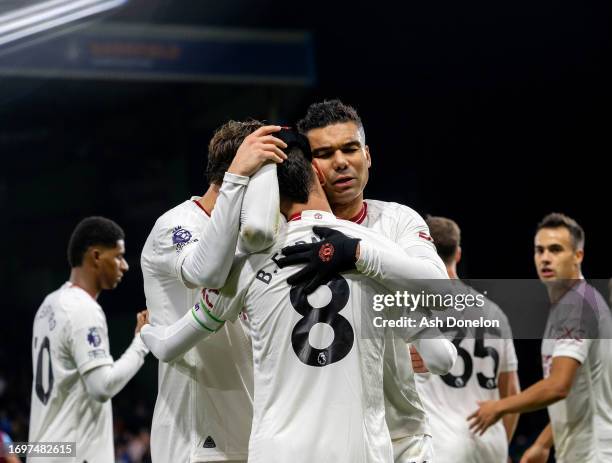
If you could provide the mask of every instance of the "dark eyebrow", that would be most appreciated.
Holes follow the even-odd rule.
[[[342,147],[354,146],[355,145],[359,147],[361,147],[361,142],[358,140],[350,140],[342,145]]]
[[[312,153],[313,157],[318,155],[321,153],[332,150],[334,148],[331,146],[325,146],[312,150]]]
[[[361,147],[361,142],[357,139],[353,139],[339,145],[328,145],[317,148],[312,151],[313,157],[325,152],[330,151],[334,151],[339,148],[341,149],[344,148],[353,147],[358,146],[356,147]]]

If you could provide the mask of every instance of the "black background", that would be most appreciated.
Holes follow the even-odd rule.
[[[99,298],[109,318],[114,353],[118,356],[131,338],[132,312],[145,306],[138,255],[156,218],[171,206],[206,190],[203,174],[207,143],[214,129],[229,118],[253,117],[291,124],[301,116],[312,101],[337,97],[355,106],[362,117],[373,161],[366,197],[401,202],[424,214],[444,215],[455,219],[462,229],[464,257],[459,275],[472,278],[535,278],[532,253],[534,226],[546,213],[559,210],[575,218],[586,230],[585,276],[593,278],[610,278],[608,216],[610,209],[610,58],[610,7],[608,2],[385,2],[210,2],[136,0],[107,20],[311,31],[314,37],[317,79],[313,87],[159,83],[0,78],[0,189],[2,266],[0,270],[3,321],[0,331],[0,370],[9,380],[9,391],[28,403],[30,383],[30,339],[33,314],[44,297],[69,277],[64,250],[71,230],[82,217],[94,214],[114,218],[126,231],[127,256],[131,269],[118,289]],[[523,386],[541,378],[539,341],[517,342]],[[138,394],[154,373],[154,361],[148,360],[146,368],[115,403]],[[541,425],[545,412],[521,418],[521,432],[528,436]],[[4,395],[4,408],[14,415],[12,395]]]

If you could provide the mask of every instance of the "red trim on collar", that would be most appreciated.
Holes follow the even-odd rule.
[[[293,214],[288,220],[288,222],[299,220],[301,220],[301,212],[300,212]]]
[[[353,217],[349,219],[349,221],[354,222],[358,224],[361,224],[365,219],[367,215],[367,204],[364,200],[362,207],[358,213]]]
[[[209,217],[211,217],[211,213],[208,212],[197,200],[193,200],[194,203]]]

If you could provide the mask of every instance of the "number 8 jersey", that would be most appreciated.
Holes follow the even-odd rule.
[[[82,289],[67,282],[60,288],[47,296],[35,315],[32,344],[33,380],[29,435],[28,442],[76,442],[76,454],[78,460],[49,458],[49,461],[68,461],[109,462],[114,460],[111,400],[101,403],[89,397],[81,376],[92,369],[113,363],[109,347],[106,318],[100,305]]]
[[[372,318],[380,314],[371,310],[372,294],[386,291],[375,282],[355,272],[339,275],[306,297],[301,286],[290,287],[286,281],[300,267],[279,268],[274,261],[281,253],[246,257],[236,263],[226,285],[219,294],[207,294],[215,300],[208,306],[214,316],[227,320],[235,320],[240,312],[251,334],[255,370],[253,423],[249,446],[249,462],[359,463],[392,462],[393,458],[390,436],[386,425],[382,379],[384,343],[384,330],[374,331]],[[346,234],[401,253],[400,247],[369,230],[321,211],[304,211],[298,221],[290,221],[280,237],[277,249],[294,244],[316,240],[312,225],[331,227]]]

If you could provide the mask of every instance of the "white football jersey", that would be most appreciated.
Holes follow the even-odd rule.
[[[405,341],[393,335],[393,342],[387,342],[385,355],[384,386],[387,423],[393,440],[414,435],[431,434],[427,416],[416,387],[409,351]],[[429,260],[440,268],[441,272],[446,276],[446,269],[437,252],[426,223],[417,212],[406,206],[396,203],[367,199],[359,214],[351,220],[373,230],[397,244],[410,256]]]
[[[478,408],[478,401],[496,400],[500,398],[498,386],[499,373],[517,371],[518,364],[509,324],[506,316],[496,304],[485,298],[485,303],[482,308],[474,307],[466,309],[463,317],[477,319],[482,316],[488,319],[500,321],[500,328],[465,328],[449,329],[454,336],[454,343],[458,351],[458,359],[449,373],[443,376],[428,374],[416,374],[417,388],[429,417],[432,429],[435,458],[437,463],[454,463],[459,462],[482,463],[506,463],[508,456],[508,443],[503,422],[499,421],[482,436],[478,436],[469,431],[467,417]],[[456,286],[460,293],[478,295],[476,291],[456,279],[451,282]]]
[[[158,395],[154,412],[151,437],[153,463],[246,460],[252,413],[252,396],[253,368],[250,341],[239,323],[227,325],[216,335],[205,340],[171,363],[160,362],[158,373]],[[192,198],[167,212],[158,219],[149,236],[142,252],[141,261],[147,305],[152,325],[169,325],[183,316],[186,309],[197,301],[200,288],[190,288],[183,278],[181,265],[211,219],[195,200],[200,198]]]
[[[542,360],[544,376],[549,377],[553,357],[570,357],[580,362],[569,395],[563,400],[547,406],[554,437],[556,458],[558,463],[572,463],[578,461],[600,462],[612,461],[612,383],[612,318],[606,302],[596,289],[582,281],[569,291],[551,308],[542,345]]]
[[[100,305],[83,289],[68,282],[46,297],[36,314],[33,327],[32,352],[33,377],[29,434],[28,442],[76,442],[76,458],[60,459],[49,458],[48,461],[61,461],[97,463],[106,463],[114,461],[112,414],[111,401],[100,403],[89,396],[82,376],[90,370],[105,365],[112,365],[113,360],[110,354],[106,318]]]
[[[384,330],[374,328],[372,318],[378,314],[371,309],[373,293],[387,293],[379,284],[356,272],[339,275],[307,297],[303,295],[301,285],[290,287],[285,280],[299,269],[294,266],[279,269],[275,261],[281,252],[252,255],[237,261],[227,283],[213,303],[212,312],[222,319],[235,320],[242,310],[252,339],[255,370],[255,392],[253,425],[249,448],[249,462],[338,463],[392,462],[393,458],[390,436],[386,425],[382,382],[384,343]],[[364,228],[321,211],[304,211],[299,220],[291,220],[282,232],[275,249],[299,243],[317,241],[311,227],[315,225],[331,227],[344,233],[374,243],[376,248],[400,249],[395,244]],[[417,327],[407,338],[418,334]]]

